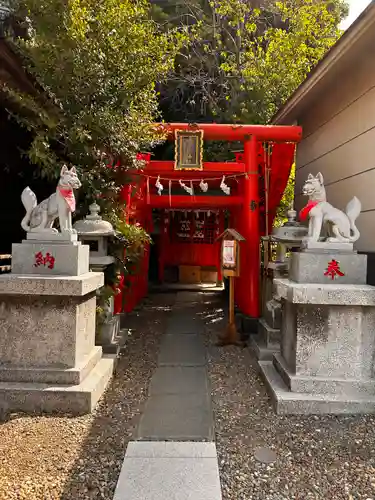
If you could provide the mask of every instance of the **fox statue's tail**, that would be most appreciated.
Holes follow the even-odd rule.
[[[361,212],[361,203],[358,198],[354,196],[347,206],[345,212],[349,220],[350,224],[351,233],[350,242],[354,243],[359,239],[360,233],[357,228],[355,224],[356,220]]]
[[[23,191],[21,195],[21,200],[26,210],[26,214],[21,223],[21,227],[27,232],[30,231],[30,226],[29,224],[31,217],[32,212],[37,205],[37,200],[36,196],[32,190],[27,186]]]

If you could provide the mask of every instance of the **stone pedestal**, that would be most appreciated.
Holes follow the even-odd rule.
[[[12,244],[12,273],[16,274],[25,275],[66,276],[78,276],[89,272],[89,247],[76,240],[76,235],[68,235],[66,239],[35,240],[29,237],[20,244]],[[52,238],[53,234],[48,237]],[[34,236],[32,232],[30,236]]]
[[[305,252],[292,254],[290,279],[281,279],[275,280],[277,291],[283,302],[283,312],[281,332],[281,352],[274,355],[271,362],[263,361],[259,363],[274,404],[278,413],[312,414],[336,414],[375,413],[375,385],[374,370],[375,348],[375,288],[365,284],[366,274],[366,256],[349,253],[327,252],[323,253]],[[329,263],[335,260],[339,265],[340,275],[326,274]],[[356,284],[346,284],[352,280]]]
[[[112,375],[113,361],[112,357],[102,358],[102,348],[95,345],[96,292],[104,283],[103,273],[88,272],[88,248],[75,242],[28,241],[22,244],[13,246],[13,265],[11,274],[0,276],[0,397],[8,406],[10,411],[37,412],[60,412],[74,414],[84,414],[92,410],[105,389]],[[50,268],[51,261],[35,266],[35,253],[41,252],[44,259],[47,254],[54,257],[54,266]]]

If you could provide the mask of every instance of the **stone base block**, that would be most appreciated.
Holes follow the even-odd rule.
[[[328,241],[316,241],[302,240],[301,247],[301,252],[326,253],[332,252],[347,253],[353,252],[354,248],[353,243],[345,243],[338,241],[334,242]]]
[[[375,308],[352,305],[348,300],[347,305],[334,305],[294,304],[287,301],[284,305],[284,309],[281,340],[281,353],[290,372],[305,377],[319,377],[336,380],[344,379],[351,380],[369,380],[373,378],[373,356],[374,350]],[[329,286],[320,285],[322,290]]]
[[[18,411],[28,413],[60,413],[78,415],[90,413],[94,408],[107,386],[111,378],[113,372],[114,360],[112,356],[106,356],[101,359],[79,385],[55,385],[38,383],[14,382],[0,382],[0,400],[5,402],[11,412]]]
[[[49,277],[45,276],[30,276],[11,274],[0,275],[0,296],[35,296],[81,297],[95,291],[104,285],[104,273],[89,272],[80,276],[53,276]]]
[[[247,338],[251,334],[256,334],[258,330],[258,318],[254,318],[246,315],[242,313],[238,313],[236,319],[239,323],[239,329],[242,335],[242,336]]]
[[[95,342],[95,319],[96,295],[89,294],[88,296],[76,298],[58,297],[14,296],[0,297],[0,366],[12,368],[14,366],[26,368],[73,368],[79,364],[90,354]]]
[[[280,352],[280,330],[272,328],[268,325],[264,318],[260,318],[258,326],[258,334],[253,336],[250,342],[250,346],[257,360],[272,360],[274,354]]]
[[[336,283],[341,285],[345,284],[356,285],[366,284],[367,266],[367,256],[363,254],[329,252],[325,253],[301,252],[293,252],[290,258],[290,262],[289,279],[297,283],[304,283],[329,284]],[[338,264],[338,268],[342,275],[337,274],[334,269],[331,274],[326,274],[329,269],[329,264],[335,260]]]
[[[95,291],[103,282],[103,275],[99,273],[88,273],[79,277],[24,277],[10,274],[0,278],[0,369],[9,374],[16,368],[25,373],[32,369],[50,371],[58,376],[69,368],[79,372],[92,354],[95,343],[95,320],[96,298]]]
[[[91,371],[101,359],[102,355],[102,348],[96,345],[89,354],[85,356],[81,362],[72,368],[65,369],[52,367],[18,367],[0,365],[0,382],[15,382],[38,383],[58,384],[67,385],[77,385],[81,384]]]
[[[27,233],[25,242],[36,241],[41,241],[50,243],[54,242],[55,243],[69,244],[73,242],[78,242],[78,237],[77,233],[72,233],[50,232],[36,232],[32,231]]]
[[[21,244],[12,244],[12,273],[21,275],[72,276],[79,276],[89,272],[89,245],[83,245],[79,242],[70,242],[66,243],[62,242],[31,240],[26,240]]]
[[[375,306],[375,287],[368,285],[347,285],[339,283],[322,285],[309,283],[308,284],[300,283],[296,283],[288,279],[276,279],[275,284],[278,295],[283,299],[294,304],[334,305],[369,306]]]
[[[272,361],[260,361],[259,363],[261,374],[268,390],[274,407],[277,414],[321,415],[326,414],[338,415],[341,414],[351,415],[358,414],[375,414],[375,396],[359,393],[355,391],[351,394],[316,394],[291,392],[277,371]]]
[[[250,339],[250,343],[249,347],[254,354],[257,360],[262,360],[272,361],[274,354],[278,353],[280,349],[280,345],[275,345],[265,344],[263,337],[262,339],[258,333]]]
[[[338,252],[341,253],[349,253],[354,251],[353,243],[338,242],[318,241],[319,242],[314,241],[302,240],[301,251],[305,252],[322,253]]]
[[[342,378],[334,378],[296,375],[290,372],[281,354],[277,352],[272,359],[274,367],[290,391],[298,393],[323,394],[328,394],[352,395],[353,393],[365,395],[375,396],[375,380],[371,379],[365,380],[361,380]]]
[[[280,329],[274,328],[269,325],[262,317],[258,324],[258,334],[261,339],[263,339],[264,343],[268,346],[278,346],[280,343]]]

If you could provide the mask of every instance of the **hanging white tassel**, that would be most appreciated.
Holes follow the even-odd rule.
[[[191,195],[193,195],[193,188],[192,186],[190,187],[185,184],[180,180],[179,183],[183,189]]]
[[[204,192],[207,192],[208,188],[208,184],[206,181],[205,183],[203,179],[202,179],[199,185],[200,189]]]
[[[226,185],[225,180],[225,176],[223,176],[220,186],[221,190],[227,195],[230,195],[230,187]]]
[[[157,189],[159,195],[161,195],[163,190],[164,189],[162,184],[160,182],[160,177],[159,175],[155,184],[155,186]]]

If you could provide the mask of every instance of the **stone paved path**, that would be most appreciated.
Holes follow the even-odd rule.
[[[214,428],[210,390],[208,379],[206,354],[203,338],[204,324],[200,316],[202,309],[202,294],[190,292],[178,292],[165,334],[161,341],[158,364],[150,383],[148,399],[137,430],[136,441],[131,442],[128,446],[115,494],[114,500],[221,500],[221,493],[216,450],[214,439]]]

